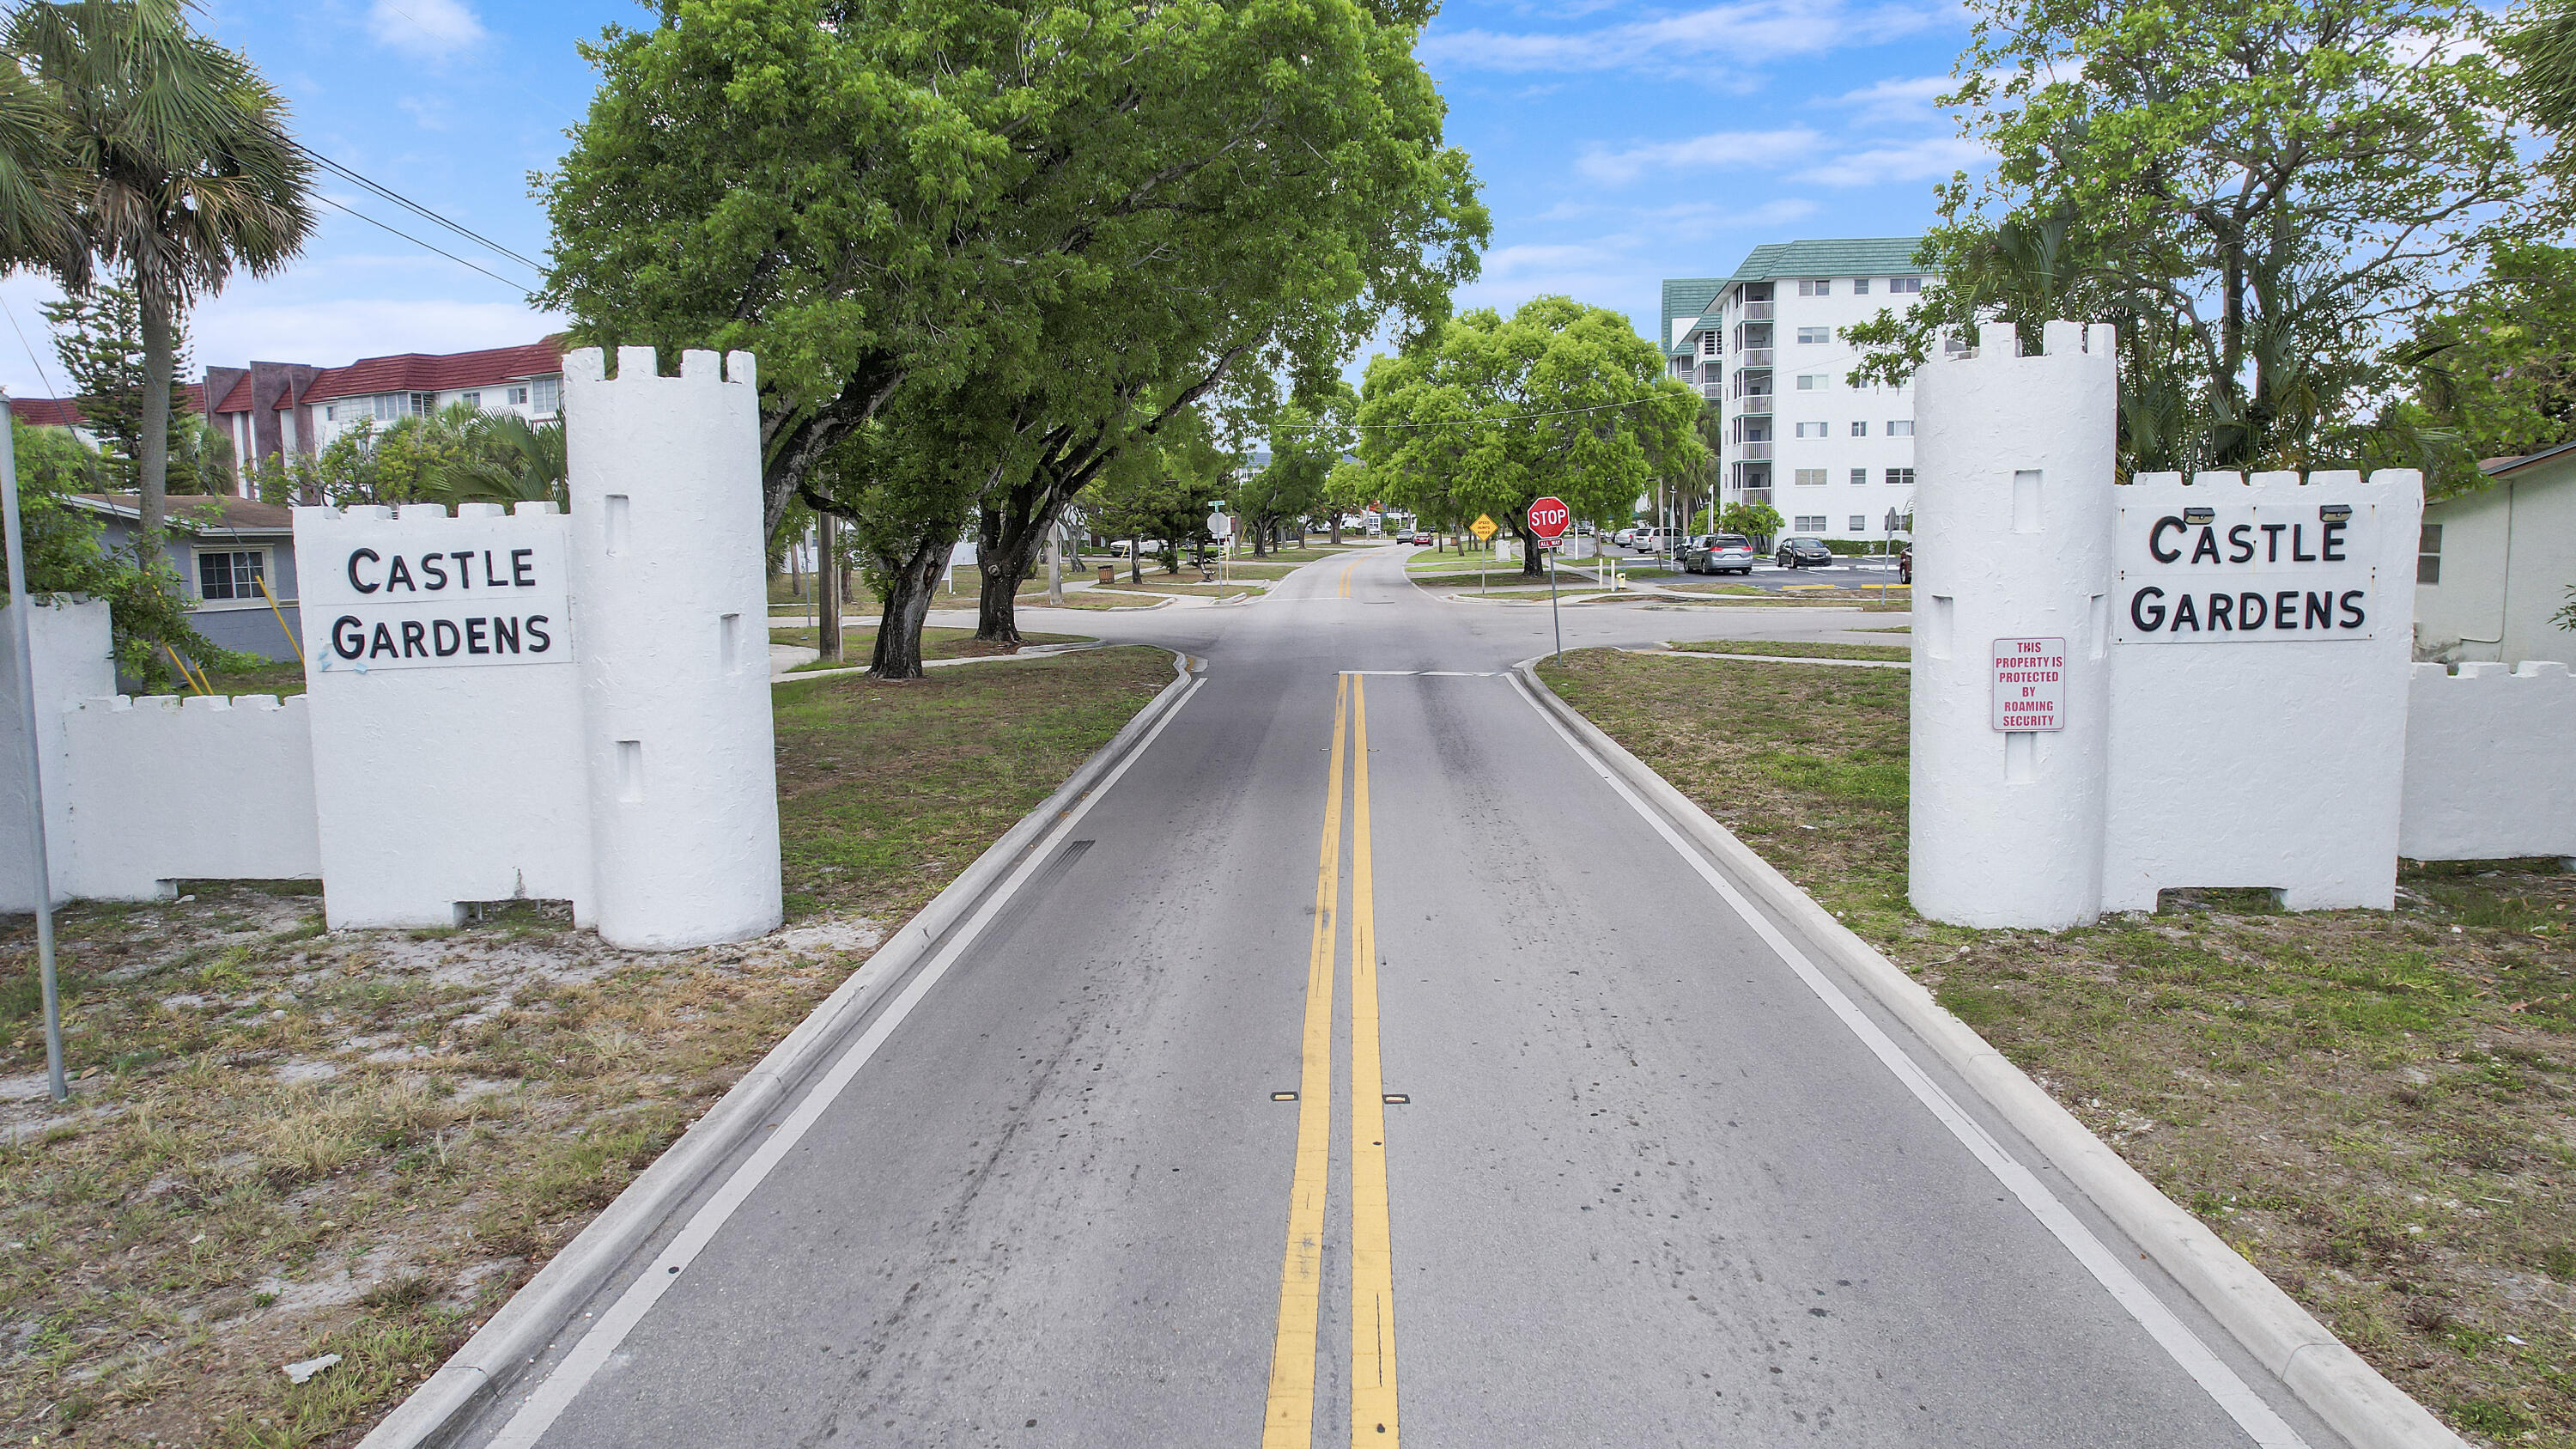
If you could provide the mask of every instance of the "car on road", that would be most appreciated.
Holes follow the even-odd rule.
[[[1430,546],[1435,542],[1433,532],[1426,530],[1417,530],[1409,536],[1409,543],[1419,546]]]
[[[1656,527],[1640,527],[1631,535],[1631,545],[1639,551],[1659,553],[1678,540],[1678,534],[1673,530]]]
[[[1612,536],[1611,540],[1613,544],[1624,547],[1632,543],[1638,531],[1635,527],[1618,529]]]
[[[1835,557],[1821,538],[1809,536],[1788,536],[1781,539],[1775,554],[1775,561],[1779,567],[1786,569],[1832,565]]]
[[[1740,534],[1707,534],[1691,540],[1680,551],[1681,566],[1685,572],[1721,574],[1731,572],[1749,575],[1758,558],[1749,540]]]
[[[1166,551],[1168,546],[1165,541],[1157,539],[1146,539],[1137,544],[1139,554],[1145,556],[1153,556]],[[1112,539],[1109,546],[1109,553],[1114,557],[1124,558],[1128,555],[1131,539]]]

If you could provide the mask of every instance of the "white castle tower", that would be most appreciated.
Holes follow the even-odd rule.
[[[579,658],[600,934],[619,946],[678,948],[757,935],[782,921],[782,886],[768,659],[757,393],[752,354],[687,350],[677,377],[659,377],[653,348],[619,348],[617,377],[607,378],[598,348],[564,356],[574,586],[582,637]]]
[[[2044,354],[2024,358],[2009,324],[1987,324],[1975,357],[1932,362],[1919,372],[1911,730],[1910,899],[1924,916],[1968,925],[2062,927],[2091,921],[2101,910],[2109,711],[2107,651],[2115,470],[2116,377],[2113,327],[2052,320],[2044,326]],[[2056,693],[2048,716],[2007,716],[1997,677],[2045,677],[2030,687]],[[2033,720],[2055,727],[2011,728]]]

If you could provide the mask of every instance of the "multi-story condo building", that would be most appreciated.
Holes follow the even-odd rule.
[[[1720,470],[1724,501],[1770,502],[1793,532],[1849,539],[1881,537],[1888,511],[1909,512],[1914,476],[1912,387],[1850,383],[1860,353],[1841,334],[1854,323],[1913,305],[1927,277],[1913,262],[1919,238],[1801,240],[1758,246],[1729,278],[1671,279],[1663,283],[1664,340],[1670,373],[1723,403],[1724,446]]]
[[[553,420],[561,409],[561,338],[550,337],[534,343],[454,354],[404,354],[361,359],[344,367],[254,361],[244,368],[208,367],[202,393],[215,400],[209,416],[232,439],[240,496],[249,497],[259,463],[289,451],[312,457],[341,434],[367,420],[380,428],[401,417],[430,414],[459,401],[488,412],[515,412],[534,421]]]

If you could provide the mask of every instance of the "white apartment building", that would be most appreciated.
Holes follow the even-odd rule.
[[[1669,279],[1664,284],[1664,328],[1670,373],[1722,402],[1725,440],[1720,469],[1724,501],[1768,502],[1782,514],[1789,532],[1855,540],[1884,538],[1888,512],[1910,513],[1914,479],[1913,388],[1849,383],[1860,354],[1841,335],[1852,324],[1913,305],[1928,277],[1913,262],[1919,238],[1806,240],[1758,246],[1729,278]]]
[[[344,433],[368,421],[379,429],[401,417],[427,415],[459,402],[487,412],[513,412],[537,422],[556,419],[561,405],[561,338],[551,337],[527,344],[452,354],[403,354],[366,358],[340,368],[297,363],[253,362],[242,368],[208,367],[202,393],[213,402],[208,415],[232,437],[237,465],[237,492],[249,497],[259,461],[288,451],[312,457]]]

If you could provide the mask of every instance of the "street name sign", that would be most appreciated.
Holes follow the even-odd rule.
[[[1992,640],[1993,730],[2006,732],[2057,731],[2065,729],[2064,692],[2067,657],[2066,639],[2060,637],[2004,638]]]
[[[1469,527],[1470,531],[1480,542],[1490,540],[1498,530],[1498,526],[1488,515],[1480,514]]]
[[[1526,513],[1529,530],[1543,540],[1553,541],[1564,533],[1572,521],[1570,509],[1563,501],[1553,496],[1546,496],[1533,502]]]

